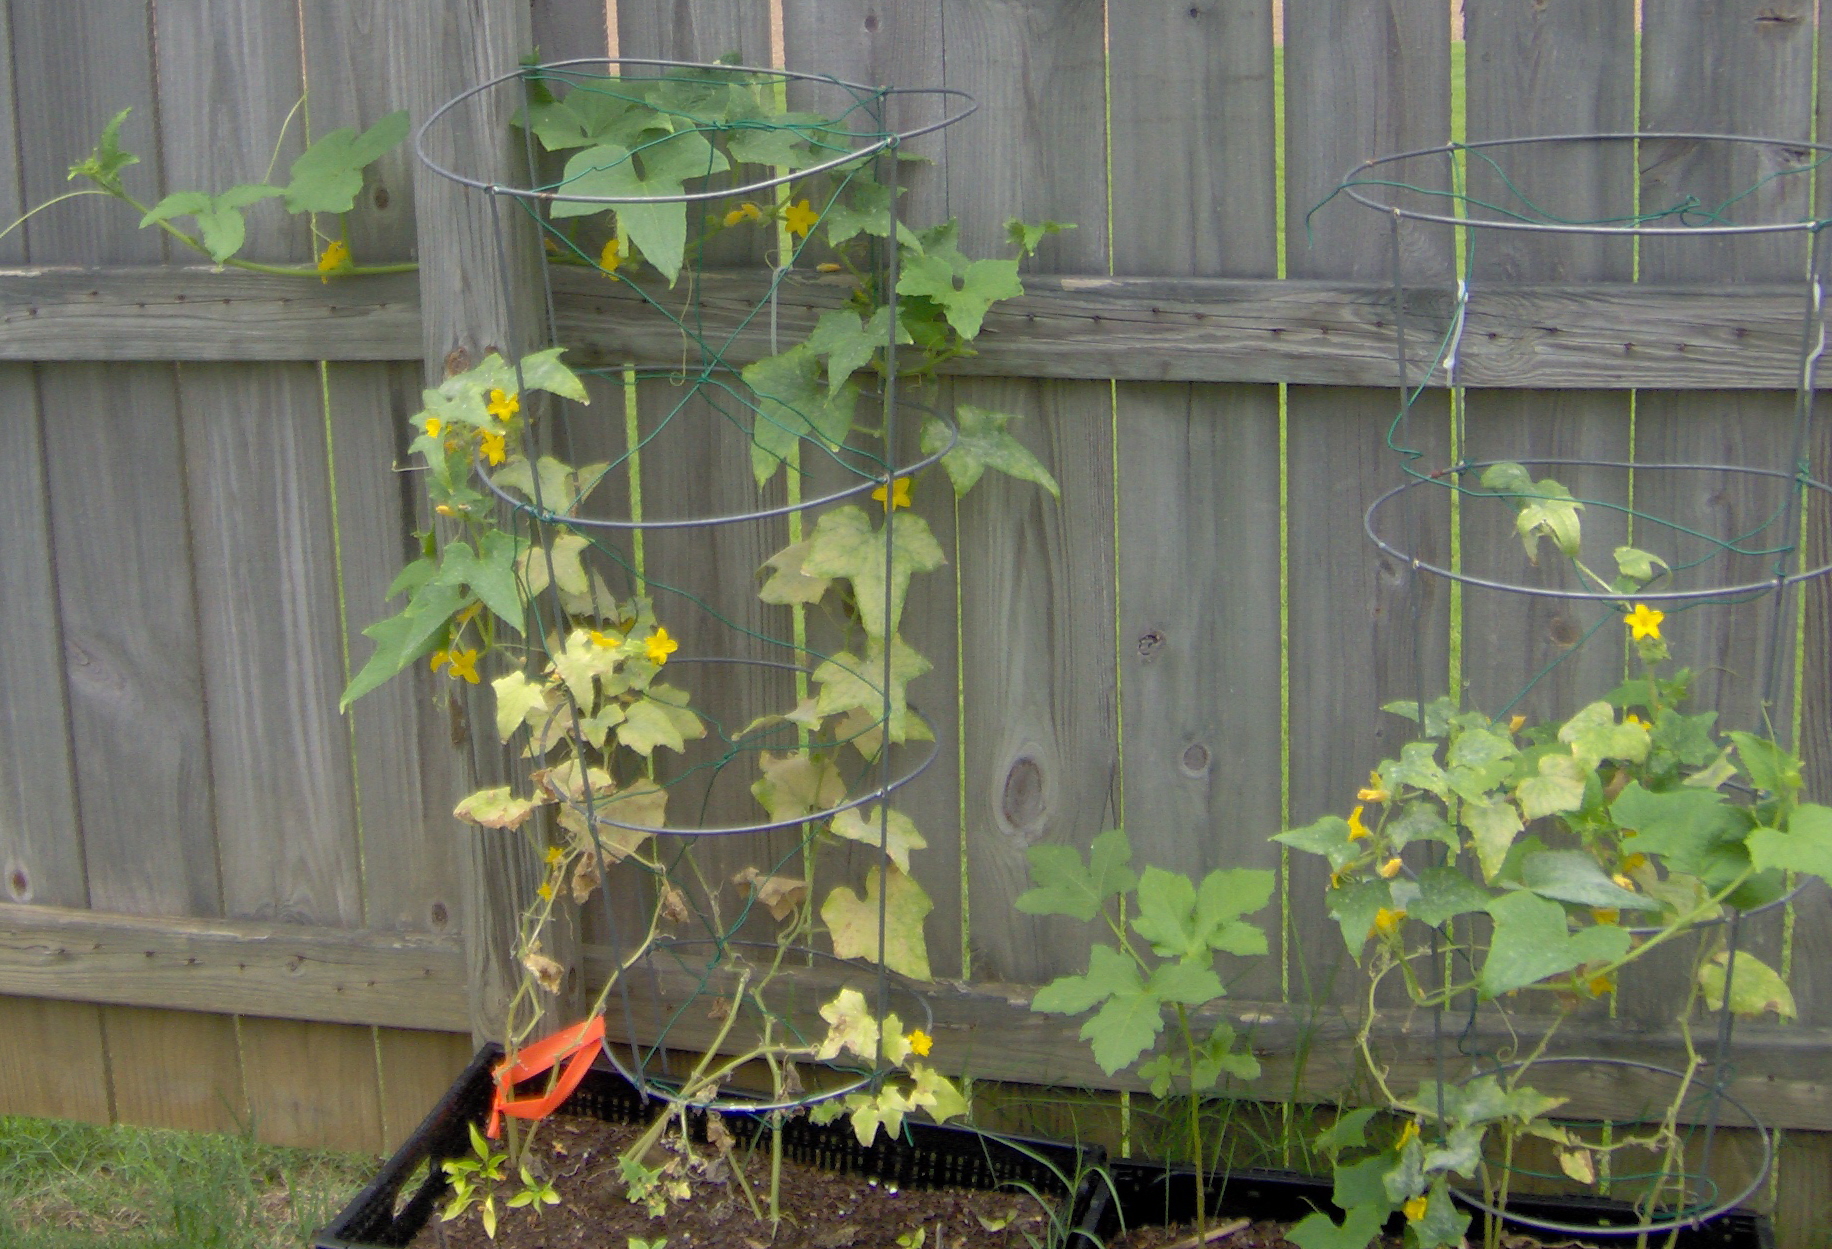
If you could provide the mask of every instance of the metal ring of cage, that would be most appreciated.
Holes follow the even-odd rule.
[[[865,1089],[884,1074],[882,1068],[858,1076],[835,1087],[812,1092],[805,1096],[775,1101],[743,1097],[703,1100],[682,1098],[676,1092],[643,1073],[644,1062],[637,1062],[631,1072],[612,1048],[615,1043],[605,1039],[602,1049],[613,1067],[643,1094],[674,1105],[757,1114],[800,1109]],[[625,974],[660,954],[695,947],[722,950],[754,950],[773,959],[779,948],[800,957],[825,960],[858,972],[877,990],[880,968],[862,965],[810,946],[753,941],[723,941],[713,938],[661,939],[635,961]],[[920,1018],[922,1031],[933,1033],[933,1011],[926,997],[899,975],[883,969],[883,989],[905,996],[917,1009],[910,1017]],[[873,1018],[881,1025],[889,1011],[873,1010]],[[660,1048],[659,1040],[647,1048]]]
[[[1626,599],[1652,603],[1679,603],[1716,599],[1735,599],[1771,593],[1822,577],[1832,571],[1832,562],[1751,582],[1701,587],[1687,590],[1642,590],[1618,592],[1521,585],[1434,564],[1380,535],[1377,517],[1386,505],[1425,485],[1459,489],[1444,477],[1416,477],[1384,492],[1371,503],[1364,515],[1364,532],[1373,544],[1408,567],[1466,585],[1541,598],[1618,603]],[[1832,487],[1811,477],[1783,470],[1714,464],[1671,464],[1574,459],[1533,458],[1510,461],[1524,465],[1559,466],[1628,470],[1634,472],[1685,471],[1739,474],[1795,481],[1801,488],[1832,497]],[[1469,471],[1508,461],[1488,461],[1459,464],[1455,471]],[[1505,498],[1504,493],[1475,496]]]
[[[1832,144],[1761,136],[1690,132],[1643,132],[1636,131],[1523,136],[1448,144],[1371,158],[1355,165],[1342,178],[1338,187],[1358,204],[1400,219],[1431,224],[1512,231],[1640,237],[1715,237],[1796,232],[1815,233],[1826,223],[1813,219],[1740,225],[1662,226],[1634,224],[1498,220],[1433,213],[1381,200],[1361,189],[1371,185],[1356,176],[1401,161],[1540,144],[1626,142],[1712,142],[1819,153],[1820,159],[1791,172],[1806,172],[1832,156]]]
[[[835,77],[776,68],[645,58],[583,58],[516,68],[458,94],[437,108],[414,134],[415,156],[432,172],[451,181],[478,190],[536,202],[594,203],[609,206],[634,203],[694,203],[730,198],[767,190],[844,166],[895,148],[910,140],[945,128],[977,112],[978,104],[969,93],[953,88],[882,88],[849,82]],[[886,97],[932,97],[964,102],[964,106],[939,120],[900,131],[877,133],[865,147],[796,171],[735,186],[697,192],[651,196],[582,196],[531,187],[514,187],[465,175],[439,164],[425,150],[429,130],[464,103],[507,82],[538,79],[546,75],[587,66],[609,68],[629,66],[735,75],[751,74],[836,87],[854,94],[857,101]]]
[[[934,734],[932,723],[912,706],[906,713],[916,717],[930,733],[927,751],[908,768],[882,780],[864,793],[852,796],[833,807],[813,813],[746,824],[694,828],[677,826],[658,827],[620,822],[605,814],[610,805],[587,807],[570,799],[563,803],[588,824],[629,832],[665,837],[718,837],[774,831],[819,821],[880,801],[922,775],[939,756],[939,743]],[[809,669],[801,665],[777,661],[721,656],[671,658],[669,666],[698,664],[741,666],[812,675]],[[869,728],[882,729],[887,724],[882,715]],[[871,677],[858,672],[859,679],[870,682]]]
[[[1458,1203],[1507,1222],[1537,1230],[1576,1236],[1603,1237],[1635,1236],[1694,1227],[1731,1210],[1757,1192],[1767,1178],[1775,1156],[1774,1135],[1746,1105],[1721,1089],[1707,1088],[1700,1096],[1713,1098],[1736,1109],[1748,1121],[1744,1128],[1756,1130],[1762,1142],[1762,1162],[1748,1183],[1733,1195],[1701,1209],[1655,1222],[1644,1222],[1621,1226],[1579,1224],[1543,1219],[1494,1206],[1460,1188],[1451,1190]],[[1687,1078],[1684,1072],[1637,1060],[1607,1057],[1561,1056],[1508,1064],[1473,1074],[1457,1086],[1484,1075],[1498,1075],[1532,1066],[1603,1066],[1642,1070],[1681,1081]],[[1715,1108],[1709,1131],[1716,1131]]]

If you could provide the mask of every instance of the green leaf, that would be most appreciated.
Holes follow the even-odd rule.
[[[1081,975],[1064,975],[1043,986],[1033,997],[1030,1010],[1041,1013],[1079,1014],[1089,1010],[1116,992],[1135,992],[1142,989],[1143,982],[1134,964],[1113,947],[1097,944],[1090,947],[1089,971]]]
[[[1466,801],[1460,809],[1461,822],[1469,829],[1485,882],[1492,882],[1500,872],[1516,837],[1524,826],[1520,815],[1513,804],[1504,798],[1495,801],[1477,800]]]
[[[518,633],[523,630],[524,608],[516,575],[517,543],[512,535],[494,529],[483,535],[478,550],[474,552],[467,542],[457,541],[447,544],[441,554],[440,570],[433,584],[468,587],[500,619]]]
[[[566,349],[562,347],[552,347],[524,355],[519,362],[520,383],[531,389],[540,389],[584,405],[589,403],[589,395],[582,381],[560,358]],[[514,391],[516,379],[515,370],[504,365],[506,376],[499,380],[493,379],[485,389],[498,388]],[[552,501],[546,501],[547,508],[559,510]],[[580,470],[581,479],[587,470]]]
[[[1708,871],[1713,850],[1723,843],[1735,839],[1748,827],[1747,816],[1732,808],[1716,790],[1687,788],[1658,792],[1647,791],[1637,780],[1626,786],[1610,807],[1611,817],[1629,834],[1623,841],[1624,851],[1659,857],[1670,871],[1703,877]]]
[[[1064,223],[1046,219],[1035,223],[1027,223],[1019,218],[1010,218],[1005,224],[1008,241],[1019,249],[1020,257],[1027,257],[1034,254],[1043,239],[1078,227],[1073,223]]]
[[[454,808],[453,815],[457,818],[485,827],[501,829],[515,829],[525,822],[540,804],[534,801],[517,797],[508,785],[480,790],[466,797]]]
[[[1479,977],[1483,996],[1489,998],[1570,971],[1587,963],[1613,961],[1627,952],[1631,936],[1621,927],[1601,925],[1570,932],[1562,905],[1526,892],[1511,892],[1491,901],[1486,909],[1496,922],[1490,947]]]
[[[1410,1249],[1442,1249],[1463,1244],[1471,1220],[1469,1215],[1457,1207],[1450,1195],[1447,1180],[1440,1174],[1433,1180],[1427,1195],[1427,1205],[1423,1218],[1408,1223]]]
[[[885,716],[885,648],[875,639],[869,639],[864,659],[843,651],[823,662],[811,676],[820,689],[816,701],[816,712],[822,716],[857,709],[874,725]],[[929,740],[924,723],[907,709],[907,683],[932,669],[930,662],[896,637],[892,638],[890,650],[889,728],[891,741]]]
[[[1043,486],[1055,498],[1060,498],[1059,484],[1034,454],[1005,429],[1009,422],[1020,418],[1013,414],[995,412],[968,404],[958,404],[954,414],[958,435],[953,447],[940,460],[953,485],[957,497],[964,495],[975,485],[987,468]],[[921,448],[930,455],[948,446],[951,432],[945,421],[932,417],[924,423]]]
[[[1257,926],[1243,922],[1241,916],[1259,911],[1268,904],[1276,877],[1270,870],[1235,868],[1212,871],[1203,878],[1197,890],[1193,935],[1211,950],[1243,956],[1263,955],[1269,952],[1264,931]]]
[[[1419,897],[1406,908],[1412,917],[1434,927],[1457,915],[1487,910],[1491,895],[1470,881],[1462,871],[1452,865],[1425,869],[1418,877]]]
[[[1188,962],[1178,961],[1163,964],[1154,969],[1147,985],[1149,993],[1164,1002],[1195,1006],[1201,1006],[1225,995],[1225,988],[1211,966]]]
[[[1451,789],[1463,799],[1475,801],[1484,800],[1490,790],[1501,784],[1512,772],[1512,760],[1519,750],[1506,736],[1484,729],[1474,729],[1459,733],[1452,738],[1448,754],[1448,782]]]
[[[1151,945],[1155,953],[1162,957],[1186,957],[1209,953],[1206,943],[1192,932],[1196,888],[1188,877],[1148,865],[1139,875],[1137,891],[1139,913],[1132,921],[1133,929]]]
[[[1467,1178],[1473,1178],[1481,1159],[1481,1146],[1485,1131],[1483,1125],[1465,1125],[1456,1126],[1447,1133],[1443,1145],[1428,1150],[1423,1161],[1423,1170],[1428,1174],[1452,1171]]]
[[[1431,793],[1441,798],[1447,798],[1450,792],[1448,777],[1435,759],[1436,747],[1431,741],[1408,743],[1402,747],[1400,760],[1388,762],[1381,770],[1382,777],[1390,785],[1405,785]]]
[[[832,583],[830,578],[809,576],[802,566],[810,544],[805,541],[784,548],[764,563],[763,567],[772,572],[759,591],[759,598],[766,603],[789,605],[818,603]]]
[[[1530,821],[1547,815],[1578,810],[1583,806],[1585,768],[1572,756],[1549,752],[1538,760],[1538,774],[1522,781],[1515,792],[1524,819]]]
[[[852,176],[843,195],[829,205],[822,218],[830,245],[837,246],[862,234],[887,239],[891,232],[891,191],[862,171]],[[906,188],[899,186],[896,193],[904,195]]]
[[[816,815],[838,805],[846,796],[846,783],[831,760],[813,758],[801,752],[789,752],[779,755],[764,750],[760,755],[761,776],[751,786],[753,795],[775,820],[781,821]]]
[[[1580,524],[1577,514],[1583,507],[1562,484],[1548,477],[1535,482],[1520,464],[1508,462],[1493,465],[1482,474],[1481,483],[1486,489],[1510,499],[1517,511],[1517,529],[1530,560],[1537,564],[1539,537],[1550,536],[1565,555],[1575,557],[1580,551]]]
[[[1364,1249],[1379,1236],[1390,1211],[1381,1204],[1355,1207],[1347,1212],[1339,1226],[1325,1212],[1312,1212],[1285,1232],[1285,1237],[1301,1249]]]
[[[1745,1017],[1758,1017],[1772,1010],[1783,1021],[1795,1018],[1797,1013],[1794,998],[1787,984],[1772,967],[1745,952],[1736,952],[1733,965],[1728,951],[1720,951],[1699,968],[1698,981],[1704,992],[1708,1007],[1715,1012],[1724,1008],[1726,973],[1729,968],[1730,1005],[1733,1013]]]
[[[1522,860],[1520,871],[1521,884],[1542,897],[1585,906],[1623,910],[1660,910],[1660,904],[1647,896],[1625,889],[1615,883],[1590,854],[1575,850],[1548,850],[1529,855]]]
[[[885,828],[880,828],[880,818],[873,808],[851,808],[836,815],[829,826],[834,835],[876,848],[882,843],[888,856],[902,871],[909,872],[909,851],[926,848],[927,843],[908,816],[891,808],[883,818],[887,823]]]
[[[532,717],[543,719],[549,714],[544,685],[527,677],[525,673],[517,670],[491,682],[495,697],[496,724],[500,740],[505,742]]]
[[[1340,1208],[1349,1211],[1372,1206],[1390,1212],[1395,1206],[1387,1197],[1385,1177],[1399,1159],[1393,1149],[1383,1151],[1348,1164],[1338,1162],[1333,1169],[1332,1201]]]
[[[1338,1117],[1332,1125],[1313,1138],[1312,1147],[1314,1151],[1333,1157],[1345,1149],[1366,1147],[1367,1143],[1365,1129],[1370,1120],[1379,1112],[1378,1108],[1368,1107],[1351,1111]]]
[[[876,639],[895,631],[901,616],[910,578],[914,573],[933,571],[947,562],[925,519],[904,510],[891,515],[891,560],[887,572],[885,536],[861,508],[847,505],[822,514],[802,563],[804,574],[820,577],[845,577],[852,583],[854,603],[867,634]],[[886,620],[887,581],[889,589],[889,616]]]
[[[665,746],[678,752],[685,749],[685,740],[666,706],[648,698],[641,698],[624,707],[624,720],[617,725],[615,732],[620,743],[647,758],[657,746]]]
[[[352,128],[335,129],[313,144],[290,165],[290,183],[284,191],[286,209],[292,213],[349,213],[363,187],[362,169],[404,140],[409,130],[408,112],[402,110],[387,115],[360,135]]]
[[[197,222],[201,239],[213,259],[220,264],[236,254],[245,241],[245,225],[241,209],[261,200],[281,195],[280,189],[268,185],[238,185],[214,197],[200,192],[179,192],[169,195],[144,214],[140,222],[141,228],[180,216],[193,216]]]
[[[1734,743],[1743,768],[1756,788],[1767,792],[1790,803],[1804,785],[1801,761],[1771,741],[1758,735],[1742,731],[1732,731],[1727,734]]]
[[[810,152],[808,139],[793,128],[774,126],[743,128],[730,132],[727,149],[733,161],[794,170],[804,168],[827,158],[825,154],[818,159]]]
[[[1133,890],[1139,882],[1128,866],[1132,852],[1123,829],[1106,830],[1094,839],[1086,864],[1076,848],[1057,845],[1037,845],[1026,850],[1034,887],[1015,898],[1013,907],[1025,914],[1066,915],[1084,921],[1096,918],[1107,898]]]
[[[1670,707],[1662,707],[1656,715],[1651,735],[1651,750],[1668,752],[1684,766],[1703,767],[1719,757],[1721,752],[1712,732],[1717,714],[1714,710],[1694,715],[1685,715]],[[1728,778],[1728,774],[1709,787],[1715,788],[1717,784]]]
[[[892,309],[880,306],[867,320],[848,308],[833,309],[823,313],[805,343],[813,355],[826,357],[827,387],[830,396],[838,392],[851,375],[870,364],[879,349],[885,345],[891,324]],[[912,342],[907,331],[898,325],[898,343]]]
[[[614,144],[626,148],[635,144],[647,133],[670,133],[671,129],[665,119],[641,102],[618,94],[615,88],[599,89],[575,87],[564,100],[531,106],[529,117],[534,133],[548,152],[601,144]]]
[[[354,701],[387,681],[407,666],[431,652],[438,641],[438,632],[463,600],[461,592],[441,589],[434,593],[450,605],[449,610],[437,611],[435,605],[416,600],[401,612],[365,627],[362,632],[376,642],[375,650],[340,696],[339,710],[346,710]]]
[[[1453,854],[1461,849],[1455,830],[1446,820],[1441,809],[1431,802],[1423,800],[1415,800],[1407,803],[1398,815],[1388,819],[1382,831],[1396,852],[1415,842],[1428,840],[1444,844]]]
[[[1648,730],[1640,725],[1615,722],[1615,711],[1610,702],[1599,700],[1582,709],[1559,729],[1558,740],[1569,745],[1581,768],[1591,771],[1605,758],[1639,763],[1647,758],[1650,745]]]
[[[879,928],[882,905],[885,935],[881,962],[891,971],[923,982],[932,979],[923,932],[923,920],[933,907],[931,900],[913,878],[894,866],[888,868],[882,904],[880,900],[880,869],[874,866],[867,874],[863,899],[845,886],[836,887],[821,905],[821,918],[827,927],[836,957],[880,961]]]
[[[1425,705],[1424,735],[1429,738],[1442,738],[1448,730],[1451,719],[1456,713],[1456,706],[1448,696],[1440,696]],[[1418,703],[1414,700],[1400,700],[1383,704],[1382,710],[1418,723]]]
[[[1759,870],[1778,868],[1832,879],[1832,808],[1817,804],[1804,803],[1795,807],[1788,817],[1786,831],[1770,827],[1759,827],[1751,831],[1745,840],[1754,866]]]
[[[1347,948],[1357,963],[1372,932],[1377,914],[1383,908],[1391,908],[1393,899],[1389,883],[1384,880],[1370,880],[1327,891],[1326,906],[1329,914],[1338,922]]]
[[[132,110],[131,106],[116,113],[104,127],[96,145],[88,158],[69,167],[68,181],[81,176],[90,178],[104,188],[116,189],[120,187],[119,172],[125,167],[139,162],[139,157],[120,148],[119,131]]]
[[[1307,826],[1275,834],[1271,840],[1302,851],[1325,856],[1334,871],[1357,858],[1364,852],[1361,846],[1350,838],[1351,830],[1346,820],[1337,815],[1325,815]]]
[[[1032,1011],[1073,1014],[1103,1002],[1097,1014],[1083,1025],[1079,1037],[1092,1043],[1094,1059],[1109,1076],[1132,1063],[1153,1044],[1163,1027],[1162,999],[1148,989],[1136,965],[1117,950],[1104,945],[1091,946],[1089,972],[1083,977],[1063,977],[1044,988],[1033,998]]]
[[[948,322],[962,338],[970,341],[978,336],[985,313],[995,302],[1024,294],[1016,260],[982,259],[969,261],[951,246],[921,254],[910,254],[906,248],[896,289],[899,294],[928,298],[943,309]]]
[[[649,180],[640,175],[630,151],[619,144],[602,144],[577,152],[566,164],[558,188],[564,195],[629,200],[614,206],[618,221],[633,245],[673,286],[683,262],[687,229],[687,205],[683,202],[655,202],[651,197],[679,195],[683,191],[679,182],[665,179]],[[555,220],[594,215],[604,210],[605,204],[568,199],[554,201],[550,214]]]
[[[837,450],[851,432],[858,390],[842,377],[840,386],[832,390],[822,383],[819,358],[810,343],[802,343],[781,354],[753,362],[740,370],[743,380],[755,394],[757,411],[752,423],[752,472],[760,486],[767,483],[791,456],[801,440],[811,438]]]
[[[1657,564],[1662,570],[1671,567],[1657,555],[1626,545],[1615,547],[1613,555],[1621,575],[1642,583],[1652,580],[1656,574],[1654,569]]]

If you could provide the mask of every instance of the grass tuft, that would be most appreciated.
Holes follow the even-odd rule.
[[[290,1249],[296,1249],[324,1224],[376,1169],[376,1160],[366,1155],[262,1145],[245,1136],[93,1125],[0,1115],[0,1249]]]

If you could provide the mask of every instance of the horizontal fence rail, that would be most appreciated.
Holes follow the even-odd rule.
[[[1386,386],[1397,382],[1392,287],[1383,284],[1298,280],[1029,276],[1026,295],[991,309],[976,354],[947,362],[944,372],[965,376]],[[0,361],[390,361],[415,359],[421,332],[415,277],[411,273],[321,284],[199,268],[0,269]],[[1459,384],[1497,389],[1789,389],[1797,380],[1804,299],[1800,286],[1781,284],[1736,286],[1593,283],[1472,288],[1457,356]],[[668,317],[598,275],[563,271],[556,280],[558,334],[582,363],[663,366],[682,360],[681,331]],[[769,323],[753,315],[770,279],[748,272],[706,275],[698,290],[680,289],[679,304],[698,299],[709,339],[733,338],[725,358],[741,365],[768,354]],[[1405,300],[1412,384],[1448,385],[1445,368],[1432,368],[1454,318],[1455,293],[1412,287]],[[778,334],[794,342],[851,292],[847,279],[785,274],[777,291]],[[1821,371],[1819,386],[1832,386],[1832,371]]]

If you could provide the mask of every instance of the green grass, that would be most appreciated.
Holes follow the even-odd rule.
[[[264,1146],[240,1136],[87,1125],[53,1120],[0,1116],[0,1249],[277,1249],[300,1246],[344,1204],[376,1169],[376,1160],[365,1155]]]

